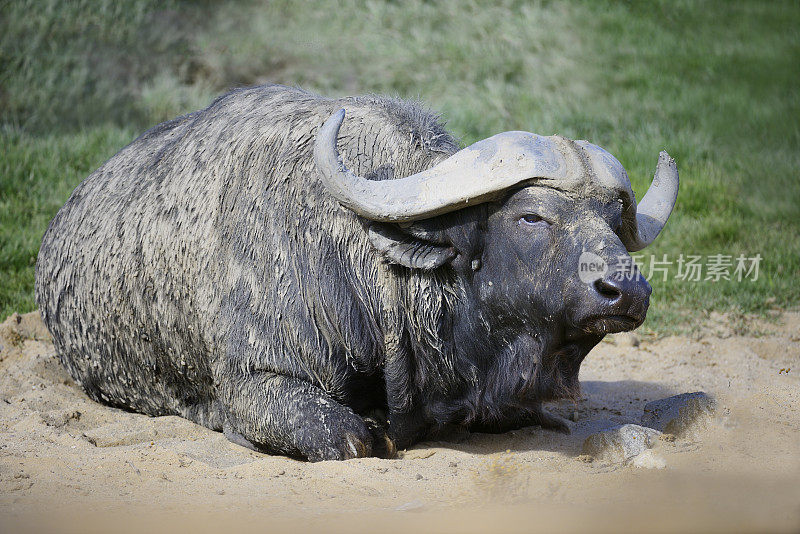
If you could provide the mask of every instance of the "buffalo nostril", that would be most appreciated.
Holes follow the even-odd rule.
[[[615,300],[620,297],[622,293],[620,289],[606,280],[599,279],[594,282],[595,290],[603,297],[610,300]]]

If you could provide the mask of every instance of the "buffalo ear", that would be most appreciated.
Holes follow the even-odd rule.
[[[433,233],[414,228],[413,225],[407,228],[401,228],[395,225],[380,223],[372,223],[368,230],[368,236],[373,246],[385,257],[393,263],[410,268],[430,271],[442,266],[456,257],[457,253],[453,247],[449,246],[440,239],[435,239]]]

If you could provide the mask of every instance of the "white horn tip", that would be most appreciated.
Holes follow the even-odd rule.
[[[659,158],[658,165],[666,164],[671,167],[675,167],[676,165],[675,161],[666,151],[662,150],[659,154]]]
[[[325,122],[322,127],[322,130],[327,131],[333,130],[337,133],[344,119],[345,115],[345,109],[341,108],[331,115]]]

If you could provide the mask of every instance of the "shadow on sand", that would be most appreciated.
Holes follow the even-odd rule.
[[[639,424],[646,402],[674,395],[678,392],[664,384],[631,380],[616,381],[587,381],[582,383],[583,396],[578,402],[566,401],[550,403],[547,408],[550,412],[570,421],[571,433],[567,434],[544,429],[538,426],[527,427],[499,434],[469,433],[455,430],[442,433],[436,440],[423,442],[416,446],[421,448],[436,447],[447,448],[471,454],[493,454],[510,450],[515,452],[537,450],[557,452],[570,456],[580,455],[583,443],[587,436],[612,426],[630,423]]]

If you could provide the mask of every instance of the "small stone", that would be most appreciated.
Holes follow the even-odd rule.
[[[454,461],[450,461],[452,462],[449,462],[449,467],[452,468],[456,468],[458,466],[458,462]]]
[[[416,474],[415,479],[418,480],[423,480],[424,478],[421,474],[417,473],[419,474]]]
[[[653,469],[662,469],[666,468],[666,460],[651,449],[647,449],[634,457],[631,461],[632,465],[638,468]]]
[[[577,422],[579,417],[577,411],[575,411],[573,410],[570,414],[569,419],[574,422]]]
[[[591,463],[594,461],[594,457],[591,455],[587,454],[584,454],[577,456],[577,460],[578,460],[585,463]]]
[[[693,428],[705,422],[716,410],[716,401],[704,392],[695,392],[693,393],[686,393],[650,402],[645,405],[641,421],[642,425],[676,436],[684,436]]]
[[[285,470],[283,468],[276,473],[276,476],[281,476],[285,474]]]
[[[597,459],[602,459],[613,462],[625,462],[644,451],[652,447],[661,432],[653,429],[631,424],[619,425],[591,435],[584,442],[582,452]]]

